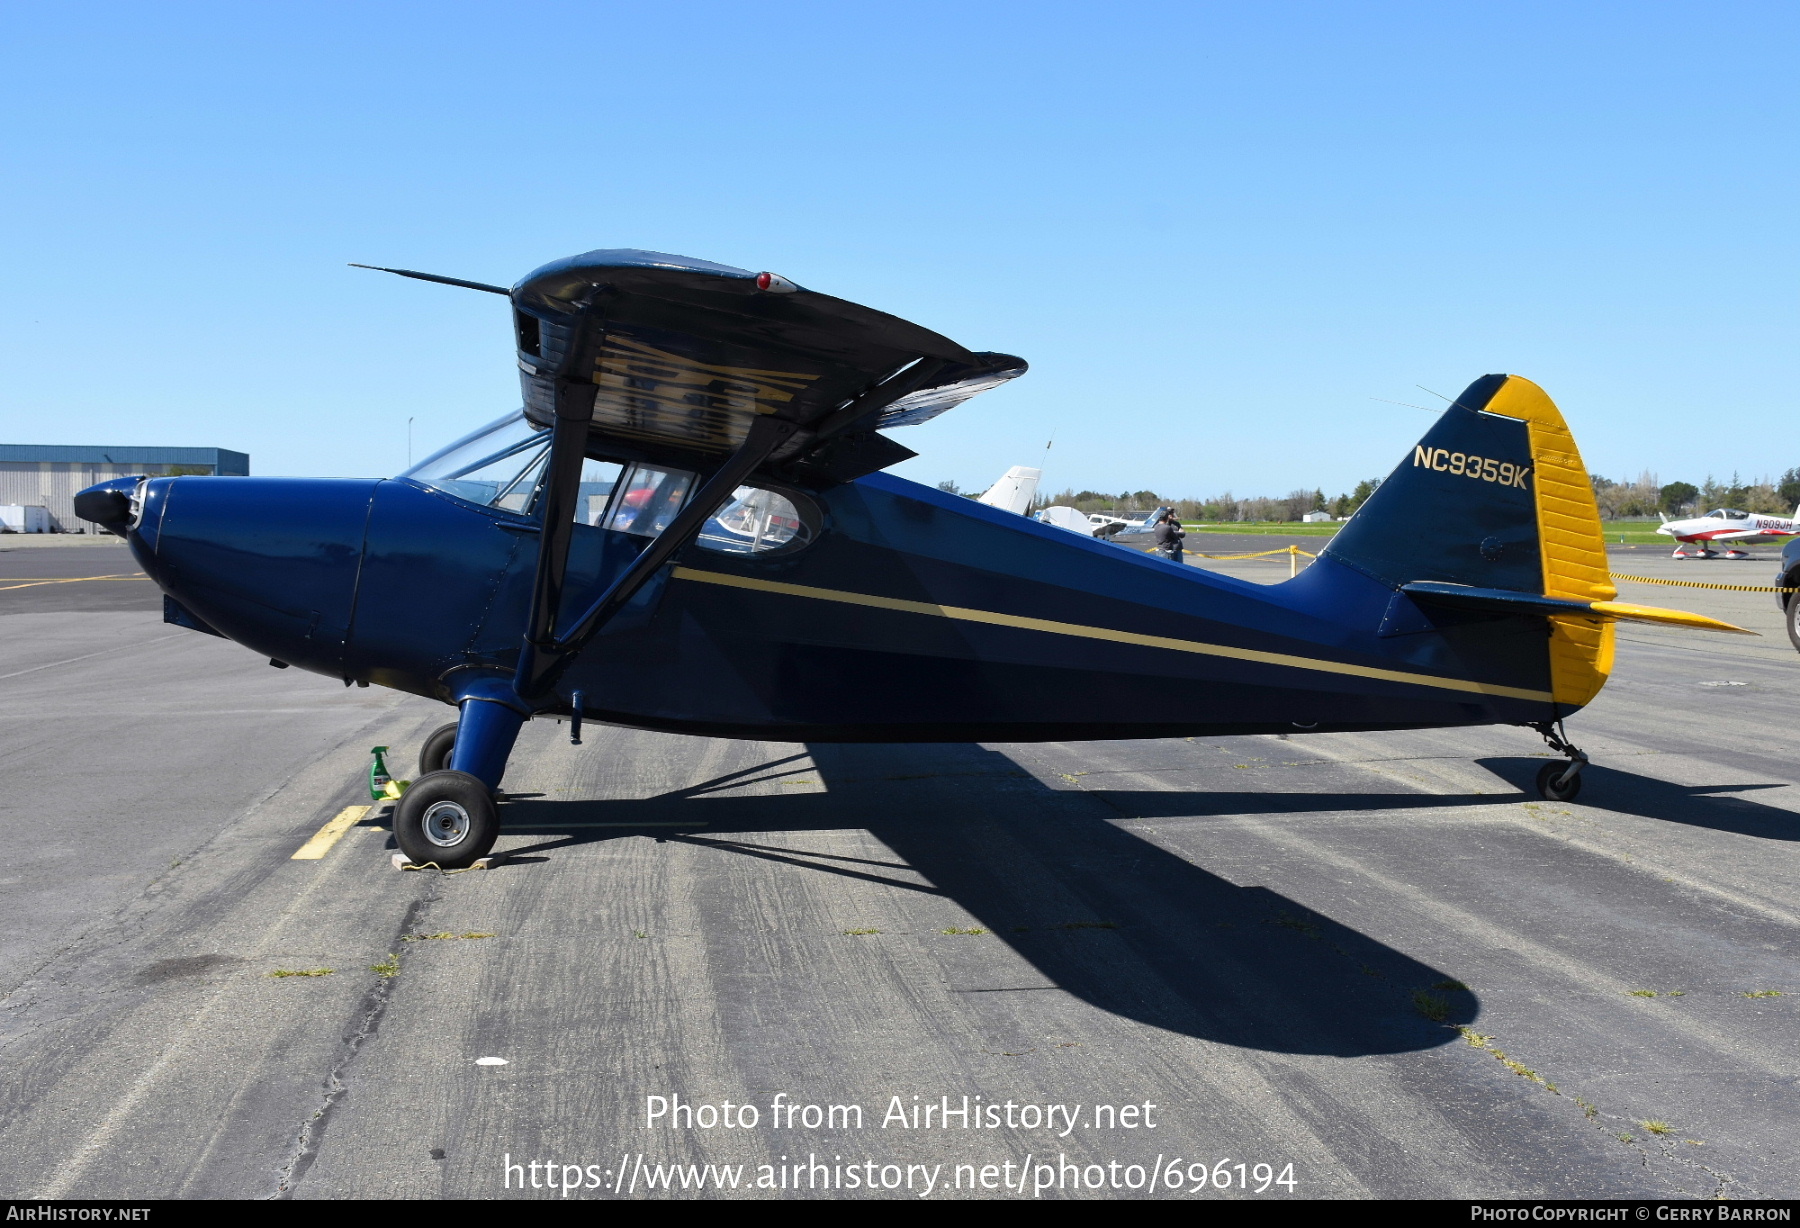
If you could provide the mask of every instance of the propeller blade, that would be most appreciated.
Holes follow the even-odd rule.
[[[368,265],[351,262],[348,266],[379,271],[383,271],[410,278],[426,281],[483,291],[510,297],[510,290],[502,287],[460,279],[409,270]]]

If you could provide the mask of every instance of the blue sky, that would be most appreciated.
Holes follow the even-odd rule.
[[[1431,404],[1489,370],[1529,375],[1561,403],[1594,471],[1690,480],[1800,466],[1795,430],[1797,8],[1790,4],[705,4],[424,4],[10,4],[0,15],[0,441],[223,446],[251,452],[256,473],[381,475],[404,467],[408,417],[419,455],[518,402],[503,301],[344,267],[360,260],[507,284],[547,260],[598,247],[650,247],[762,270],[917,320],[974,347],[1026,355],[1029,376],[897,438],[922,454],[899,473],[983,487],[1010,464],[1047,462],[1046,484],[1190,494],[1341,490],[1391,467],[1430,419],[1386,400]]]

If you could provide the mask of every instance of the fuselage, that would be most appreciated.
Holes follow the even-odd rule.
[[[1327,556],[1282,585],[1255,585],[1113,546],[882,473],[820,491],[787,493],[812,504],[820,529],[805,548],[762,555],[722,554],[693,542],[578,654],[539,711],[568,713],[578,692],[589,718],[648,728],[794,741],[1014,741],[1418,727],[1542,721],[1572,709],[1552,706],[1541,620],[1484,618],[1410,631],[1393,588]],[[528,612],[540,527],[528,516],[472,503],[413,480],[208,478],[151,479],[128,539],[150,576],[194,619],[270,658],[322,674],[452,701],[511,680]],[[580,523],[570,554],[563,618],[572,619],[638,554],[643,538]]]
[[[1742,512],[1735,509],[1718,509],[1703,516],[1663,523],[1656,531],[1684,542],[1724,540],[1744,544],[1756,544],[1783,540],[1800,533],[1800,521],[1771,515]]]

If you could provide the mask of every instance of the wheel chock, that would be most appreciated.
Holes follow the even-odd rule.
[[[433,868],[443,874],[457,874],[473,870],[482,870],[494,868],[506,860],[506,853],[491,853],[462,868],[446,870],[435,862],[413,863],[403,853],[395,852],[391,855],[391,866],[398,871],[420,871]]]

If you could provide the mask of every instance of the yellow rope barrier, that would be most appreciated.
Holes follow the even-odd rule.
[[[1210,554],[1194,551],[1185,551],[1184,554],[1191,554],[1196,557],[1220,560],[1236,560],[1260,558],[1284,555],[1290,557],[1290,576],[1297,575],[1299,556],[1317,559],[1318,555],[1302,550],[1296,544],[1286,547],[1268,551],[1249,553],[1227,554]]]
[[[1612,579],[1651,584],[1728,591],[1772,593],[1792,593],[1800,591],[1800,588],[1767,586],[1725,584],[1667,579],[1612,573]]]
[[[1312,559],[1319,556],[1300,550],[1296,545],[1269,551],[1235,554],[1211,554],[1194,551],[1184,551],[1184,553],[1193,554],[1197,557],[1226,560],[1257,558],[1281,555],[1304,555]]]

